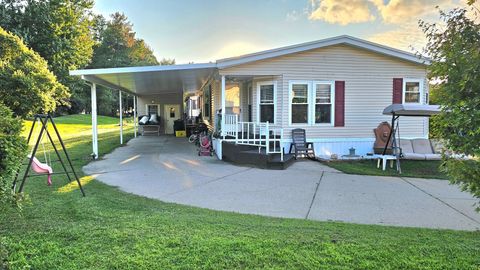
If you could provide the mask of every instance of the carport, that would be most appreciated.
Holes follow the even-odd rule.
[[[214,73],[216,67],[216,63],[203,63],[201,64],[193,64],[162,66],[147,66],[116,68],[94,69],[74,70],[69,72],[71,76],[78,76],[90,86],[91,90],[92,141],[92,148],[95,160],[99,156],[98,149],[97,105],[97,85],[116,90],[119,94],[120,130],[120,143],[123,144],[123,114],[122,93],[134,96],[133,106],[134,116],[134,130],[135,138],[137,135],[137,121],[138,97],[155,95],[172,94],[184,94],[198,91]]]

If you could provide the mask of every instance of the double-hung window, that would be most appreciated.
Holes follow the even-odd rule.
[[[422,80],[418,79],[404,79],[403,84],[403,103],[420,104],[422,103],[423,88],[423,84]]]
[[[332,122],[333,108],[332,101],[334,93],[334,84],[330,82],[314,82],[314,94],[313,92],[314,97],[313,102],[314,100],[314,124],[331,124]]]
[[[291,124],[309,124],[309,92],[310,84],[301,82],[295,82],[290,84],[291,117]]]
[[[273,82],[260,82],[257,84],[258,100],[259,100],[258,105],[258,122],[264,122],[275,123],[275,112],[276,84]]]
[[[326,124],[333,124],[334,112],[334,95],[335,83],[331,81],[312,81],[300,82],[294,81],[289,83],[290,93],[290,123],[294,125],[297,124],[317,125]]]

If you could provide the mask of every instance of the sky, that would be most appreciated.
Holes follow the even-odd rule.
[[[138,38],[143,38],[153,50],[157,59],[174,58],[177,64],[213,62],[218,59],[229,57],[341,35],[349,35],[401,49],[413,53],[421,49],[425,42],[424,36],[418,25],[418,20],[422,19],[428,22],[435,22],[439,20],[437,6],[443,10],[449,10],[455,7],[465,6],[464,0],[310,0],[96,0],[94,12],[106,17],[117,11],[124,13],[129,19]]]

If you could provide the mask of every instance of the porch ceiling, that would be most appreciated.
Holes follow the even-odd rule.
[[[135,67],[77,70],[71,71],[69,75],[80,76],[84,80],[111,88],[127,92],[138,95],[147,95],[171,93],[193,92],[197,90],[206,82],[208,78],[216,68],[215,63],[206,63],[204,64],[193,64],[165,66],[149,66]]]

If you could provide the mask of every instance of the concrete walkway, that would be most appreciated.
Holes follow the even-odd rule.
[[[184,139],[166,136],[156,137],[138,137],[130,141],[127,146],[118,148],[102,160],[93,162],[84,167],[85,173],[95,175],[98,180],[119,188],[124,191],[164,201],[212,209],[269,216],[319,220],[325,221],[329,220],[367,224],[379,224],[399,226],[454,229],[459,230],[480,230],[480,214],[476,213],[473,204],[477,201],[469,194],[461,191],[455,186],[449,185],[449,181],[406,178],[351,175],[341,173],[318,162],[308,161],[299,161],[286,170],[266,170],[237,166],[209,157],[198,157],[193,146]]]

